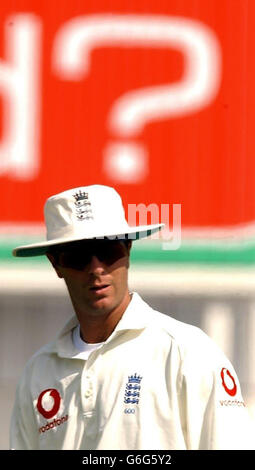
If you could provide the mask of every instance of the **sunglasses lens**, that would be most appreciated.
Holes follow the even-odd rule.
[[[104,247],[102,246],[98,249],[97,255],[98,259],[103,262],[107,265],[111,265],[119,259],[126,255],[125,247],[123,243],[116,241],[107,241]]]
[[[91,256],[90,255],[86,256],[83,255],[85,254],[75,250],[69,250],[71,251],[67,251],[60,254],[60,263],[63,267],[75,269],[79,270],[83,270],[85,265],[86,266],[89,262],[91,258]]]
[[[82,270],[91,262],[92,256],[96,256],[101,262],[109,266],[115,262],[126,254],[125,246],[122,242],[113,240],[99,240],[95,242],[90,242],[76,243],[75,247],[70,247],[61,252],[59,256],[59,262],[62,267],[70,268],[78,270]]]

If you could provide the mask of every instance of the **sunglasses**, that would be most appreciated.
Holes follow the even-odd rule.
[[[109,266],[127,254],[128,245],[128,241],[104,240],[88,240],[90,241],[74,242],[73,244],[69,243],[68,245],[62,245],[52,252],[56,261],[61,267],[70,268],[77,270],[83,270],[91,261],[93,256],[96,256],[100,261]]]

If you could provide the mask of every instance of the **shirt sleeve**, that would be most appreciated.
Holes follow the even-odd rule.
[[[205,334],[201,334],[201,338],[194,342],[193,347],[185,353],[182,369],[182,385],[180,399],[182,410],[184,432],[188,449],[201,450],[255,450],[255,444],[252,431],[251,418],[243,398],[239,381],[233,366],[223,353]]]
[[[37,440],[38,431],[35,420],[34,411],[32,404],[32,400],[29,400],[29,394],[26,385],[26,380],[24,375],[17,387],[15,401],[12,413],[10,427],[10,448],[13,450],[34,450],[38,448],[38,438]]]

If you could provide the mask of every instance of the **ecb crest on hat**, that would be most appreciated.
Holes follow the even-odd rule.
[[[76,213],[77,219],[81,221],[84,220],[88,220],[93,219],[91,207],[91,204],[88,199],[88,193],[87,193],[83,191],[83,193],[80,189],[79,192],[75,193],[73,196],[75,200],[74,204],[75,206]]]

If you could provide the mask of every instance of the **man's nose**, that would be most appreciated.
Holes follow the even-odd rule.
[[[91,273],[95,273],[100,274],[104,272],[105,270],[105,266],[103,262],[99,260],[97,256],[96,255],[92,255],[89,267],[89,272]]]

